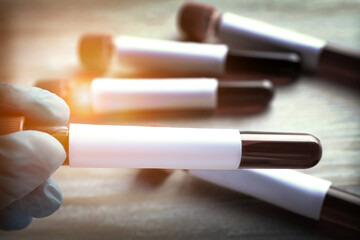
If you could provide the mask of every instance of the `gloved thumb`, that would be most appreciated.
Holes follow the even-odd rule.
[[[23,214],[16,211],[13,211],[6,208],[0,210],[0,229],[8,231],[13,230],[18,230],[22,229],[26,227],[31,223],[32,219],[32,217]]]
[[[0,209],[8,206],[13,202],[22,198],[31,192],[49,178],[54,171],[62,164],[66,157],[65,151],[62,145],[52,136],[43,132],[35,131],[24,131],[0,136]]]
[[[49,178],[43,183],[33,191],[21,199],[14,202],[7,207],[7,209],[16,211],[25,215],[26,215],[38,218],[45,217],[50,215],[60,208],[62,201],[62,194],[60,188],[52,178]]]

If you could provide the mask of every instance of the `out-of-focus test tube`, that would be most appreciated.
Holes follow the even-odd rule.
[[[79,55],[81,63],[88,69],[103,72],[107,70],[110,65],[121,66],[130,66],[144,73],[169,77],[221,77],[228,76],[238,78],[244,76],[255,75],[257,79],[261,78],[274,79],[279,79],[286,82],[294,79],[298,76],[301,67],[299,55],[292,53],[274,53],[247,51],[231,51],[226,45],[212,44],[204,44],[188,42],[179,42],[167,40],[159,40],[125,36],[112,37],[108,35],[94,34],[83,35],[79,42]]]
[[[302,66],[304,70],[310,73],[314,73],[323,78],[334,79],[355,85],[360,85],[360,51],[350,49],[333,44],[318,38],[302,34],[263,22],[240,16],[227,12],[221,13],[213,6],[201,3],[193,2],[186,2],[181,7],[178,13],[178,24],[180,29],[189,37],[194,40],[203,41],[214,36],[222,42],[229,45],[231,49],[251,49],[273,51],[289,51],[298,53],[302,60]]]
[[[315,220],[326,221],[354,230],[360,232],[360,196],[332,187],[331,182],[309,175],[292,170],[282,169],[240,169],[229,171],[197,170],[189,170],[189,173],[201,179],[229,189],[249,195],[301,215]]]
[[[207,111],[211,112],[218,111],[235,111],[250,107],[262,109],[268,105],[273,97],[274,91],[272,83],[268,80],[256,81],[222,81],[212,78],[139,79],[96,78],[90,81],[52,80],[45,80],[37,82],[37,87],[48,90],[62,97],[69,105],[73,114],[86,111],[90,114],[106,114],[118,112],[140,111],[166,111],[170,112],[179,110],[184,111]]]

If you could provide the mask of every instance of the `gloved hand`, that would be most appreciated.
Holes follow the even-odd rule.
[[[7,230],[11,230],[22,229],[29,225],[33,217],[44,217],[49,215],[56,211],[60,206],[62,202],[62,195],[59,187],[50,177],[53,172],[62,164],[66,157],[65,151],[62,145],[53,137],[47,133],[29,130],[0,136],[0,229]],[[0,83],[0,117],[15,114],[25,116],[26,120],[36,124],[53,125],[57,126],[66,124],[69,118],[69,108],[63,100],[54,94],[42,89],[33,87],[27,88],[8,84]]]

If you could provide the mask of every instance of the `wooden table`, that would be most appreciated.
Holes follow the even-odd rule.
[[[212,239],[322,239],[333,238],[320,230],[317,223],[245,195],[230,191],[199,180],[182,171],[169,174],[153,170],[101,169],[74,169],[63,167],[53,175],[63,191],[64,201],[61,209],[51,216],[43,219],[36,219],[26,230],[8,233],[0,232],[0,239]],[[179,34],[175,26],[175,13],[182,1],[148,1],[144,0],[130,1],[22,1],[2,0],[0,4],[0,81],[29,86],[39,79],[69,77],[80,70],[76,52],[77,40],[81,34],[91,32],[103,32],[117,35],[122,34],[165,39],[179,39]],[[312,133],[321,139],[324,149],[323,158],[317,166],[303,172],[332,181],[335,186],[360,194],[360,95],[358,90],[310,77],[301,77],[297,82],[277,89],[276,96],[269,109],[258,114],[234,116],[220,116],[204,118],[155,118],[150,121],[169,126],[182,127],[237,128],[243,130],[256,130]],[[294,1],[290,2],[257,0],[223,1],[208,1],[224,10],[265,21],[335,42],[350,47],[360,49],[360,4],[355,1]],[[141,125],[148,124],[149,119],[142,119],[111,123]]]

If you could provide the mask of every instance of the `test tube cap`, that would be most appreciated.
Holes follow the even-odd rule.
[[[180,28],[190,39],[198,41],[203,41],[206,37],[211,18],[216,11],[216,8],[210,5],[201,3],[193,2],[185,2],[181,7],[178,13],[178,24]]]
[[[81,37],[78,44],[78,49],[79,59],[86,69],[99,73],[103,73],[107,70],[111,60],[113,49],[112,36],[104,34],[86,34]]]

